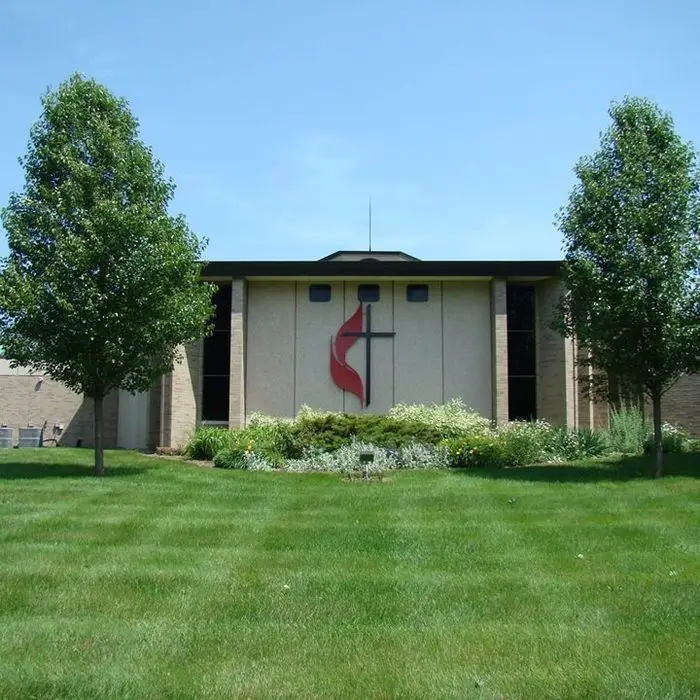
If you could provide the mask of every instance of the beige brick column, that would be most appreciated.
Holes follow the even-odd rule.
[[[229,428],[234,429],[245,427],[246,415],[245,401],[246,393],[245,381],[246,359],[247,302],[247,282],[243,279],[232,279],[231,329],[230,381],[229,394]]]
[[[195,343],[177,348],[182,359],[175,364],[172,372],[162,378],[161,391],[162,406],[160,406],[161,420],[159,434],[161,446],[170,447],[182,447],[190,438],[201,419],[203,339]]]
[[[575,427],[575,400],[578,389],[576,384],[573,340],[560,335],[550,327],[561,292],[561,281],[554,279],[550,279],[536,285],[536,334],[537,356],[537,417],[558,426]]]
[[[493,279],[490,286],[491,313],[492,349],[492,419],[498,424],[507,423],[509,415],[508,396],[508,346],[507,323],[507,293],[505,279]]]

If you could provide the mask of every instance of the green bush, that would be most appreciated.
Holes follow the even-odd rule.
[[[448,465],[455,468],[493,467],[501,467],[506,465],[502,446],[499,442],[499,438],[495,431],[484,434],[473,434],[458,438],[451,438],[444,441],[443,446],[447,449]]]
[[[664,453],[678,453],[690,451],[691,446],[691,441],[688,433],[684,429],[665,423],[662,426],[662,449]],[[654,452],[654,438],[652,429],[648,433],[644,442],[644,452],[650,454]]]
[[[608,432],[608,438],[611,450],[624,454],[641,454],[644,450],[644,445],[647,437],[648,429],[645,423],[643,413],[637,409],[625,409],[618,411],[613,410],[610,415],[610,424]]]
[[[186,456],[192,459],[212,460],[219,452],[226,451],[243,453],[247,450],[268,459],[273,465],[279,465],[287,458],[301,457],[302,448],[296,441],[294,425],[290,422],[276,421],[260,422],[259,424],[239,430],[233,431],[224,428],[208,427],[199,427],[186,446],[184,452]]]
[[[222,469],[246,469],[246,460],[240,450],[236,449],[223,449],[216,454],[213,459],[214,467]]]
[[[548,451],[551,459],[568,461],[579,460],[591,457],[600,457],[609,451],[608,435],[601,431],[593,431],[589,429],[568,430],[564,428],[552,428]]]
[[[552,427],[544,421],[515,421],[495,430],[504,463],[508,466],[519,466],[551,460]]]
[[[215,455],[213,461],[215,467],[225,469],[242,469],[252,471],[273,471],[276,467],[267,459],[263,455],[247,450],[243,451],[237,448],[223,450]]]
[[[331,452],[356,441],[384,448],[397,448],[413,443],[420,443],[426,445],[437,445],[444,438],[443,431],[423,423],[404,420],[398,420],[385,416],[366,414],[345,414],[339,413],[313,414],[307,413],[298,418],[291,431],[293,435],[291,442],[295,450],[312,449]]]
[[[227,448],[232,444],[234,433],[226,428],[218,427],[203,426],[196,429],[195,433],[186,445],[183,452],[189,459],[210,460],[219,452]]]

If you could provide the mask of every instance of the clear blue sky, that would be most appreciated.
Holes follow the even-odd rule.
[[[375,248],[401,249],[427,259],[547,259],[560,257],[560,237],[552,223],[554,213],[566,200],[576,159],[596,147],[610,101],[631,94],[647,96],[672,113],[683,137],[700,143],[700,4],[691,0],[536,1],[409,0],[1,0],[0,5],[0,203],[23,184],[16,158],[25,151],[29,127],[39,114],[39,96],[76,70],[96,78],[130,102],[143,136],[179,186],[173,208],[185,213],[194,231],[209,238],[208,259],[315,259],[339,248],[365,248],[368,192],[372,191]],[[0,255],[8,249],[3,235]]]

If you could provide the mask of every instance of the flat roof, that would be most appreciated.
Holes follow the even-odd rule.
[[[206,263],[202,276],[209,278],[267,278],[331,277],[338,278],[363,277],[410,278],[458,278],[473,277],[540,278],[555,277],[561,274],[562,262],[550,260],[540,261],[444,261],[388,260],[335,261],[321,260],[317,261],[214,261]]]

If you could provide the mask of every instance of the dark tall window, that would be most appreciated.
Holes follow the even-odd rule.
[[[203,364],[202,420],[207,421],[227,422],[229,418],[230,347],[231,343],[231,285],[220,285],[213,300],[215,306],[214,329],[213,334],[204,340]]]
[[[535,291],[532,285],[512,283],[507,285],[508,362],[509,420],[534,420],[536,416],[536,359],[535,336]]]

